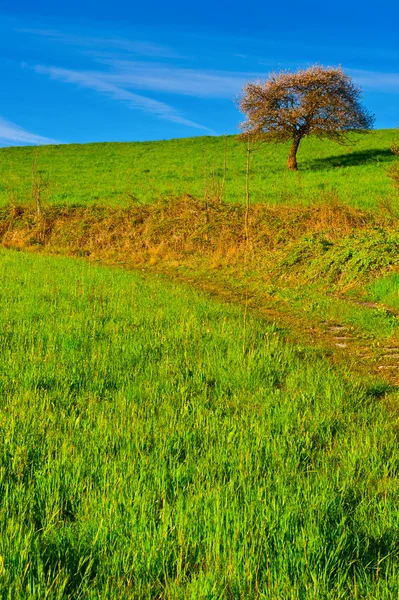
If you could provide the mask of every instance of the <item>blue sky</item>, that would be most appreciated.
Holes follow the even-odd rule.
[[[70,0],[62,3],[46,0],[9,2],[0,0],[0,74],[2,85],[0,100],[0,146],[12,145],[104,141],[134,141],[235,133],[242,117],[233,103],[246,81],[266,78],[270,71],[303,67],[313,64],[340,65],[362,86],[364,103],[376,116],[376,128],[397,127],[399,123],[399,2],[391,0],[369,1],[348,0],[324,3],[305,0],[301,2],[221,2],[206,0],[197,3],[144,0],[140,2],[115,0],[101,1]]]

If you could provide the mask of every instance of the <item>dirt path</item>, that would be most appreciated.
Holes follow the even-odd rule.
[[[258,316],[276,324],[280,328],[287,341],[296,345],[309,346],[320,352],[333,363],[346,367],[350,371],[367,378],[384,382],[396,387],[399,383],[399,341],[392,339],[381,341],[376,337],[369,336],[367,340],[363,332],[356,328],[333,320],[319,320],[305,312],[293,309],[285,302],[265,295],[261,297],[257,295],[247,296],[243,291],[212,281],[211,277],[202,280],[197,274],[180,273],[178,269],[168,267],[160,269],[159,267],[146,267],[143,271],[155,273],[177,282],[183,282],[224,302],[238,304],[246,308]],[[363,309],[372,311],[380,309],[379,305],[372,303],[362,303]],[[353,303],[353,300],[339,297],[339,301]]]
[[[305,207],[269,207],[262,204],[251,206],[251,238],[249,242],[245,224],[245,207],[215,204],[205,209],[201,201],[186,196],[176,201],[118,210],[104,206],[90,207],[48,207],[46,215],[40,218],[28,208],[19,206],[19,211],[4,209],[0,221],[0,243],[6,248],[56,255],[74,256],[116,267],[152,272],[189,285],[229,303],[238,304],[273,323],[283,330],[285,339],[293,344],[310,347],[351,372],[399,386],[399,337],[381,338],[377,329],[380,319],[370,319],[362,330],[363,320],[348,318],[350,303],[361,303],[359,310],[372,312],[384,307],[347,298],[335,298],[334,305],[329,304],[335,282],[331,282],[331,293],[320,288],[313,297],[304,290],[305,278],[312,283],[316,277],[324,278],[323,270],[309,271],[306,265],[319,256],[315,249],[325,239],[320,237],[321,230],[338,244],[353,233],[370,236],[377,245],[382,241],[374,233],[383,227],[392,232],[385,264],[397,264],[388,251],[397,241],[396,230],[389,222],[374,215],[332,203]],[[314,235],[316,247],[310,249],[302,240],[305,233]],[[344,267],[349,273],[353,263],[346,261]],[[327,313],[336,315],[334,320],[327,317]],[[399,317],[391,310],[393,319]],[[337,308],[342,301],[343,311]],[[394,326],[383,331],[394,331]],[[331,296],[327,303],[325,293]]]
[[[379,338],[354,327],[336,320],[323,320],[323,315],[311,314],[306,310],[306,306],[294,307],[288,302],[262,291],[259,285],[257,291],[251,293],[245,285],[245,274],[242,270],[235,273],[212,271],[207,264],[199,264],[190,269],[185,265],[184,260],[177,264],[162,260],[153,265],[143,262],[136,264],[132,261],[132,254],[123,252],[119,255],[127,260],[115,262],[116,255],[112,254],[108,257],[106,253],[95,259],[106,265],[158,274],[176,282],[181,282],[215,297],[224,302],[238,304],[281,328],[287,341],[296,345],[311,347],[333,362],[348,370],[348,377],[352,372],[372,380],[384,382],[394,386],[399,386],[399,340],[385,339],[382,344]],[[55,255],[63,254],[72,255],[68,252],[53,252],[51,246],[24,245],[22,250]],[[376,304],[360,302],[364,310],[373,311],[382,308]],[[344,303],[360,303],[355,300],[334,296]],[[11,248],[19,246],[8,243],[6,247]],[[86,260],[91,260],[90,254]]]

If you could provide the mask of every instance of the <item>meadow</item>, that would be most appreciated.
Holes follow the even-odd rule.
[[[50,204],[127,206],[133,203],[144,203],[190,195],[196,198],[219,195],[224,180],[223,198],[226,202],[241,203],[245,201],[246,146],[234,136],[220,137],[201,137],[142,143],[98,143],[82,145],[46,146],[38,148],[0,148],[0,205],[32,202],[32,175],[40,184],[44,201]],[[251,154],[250,203],[264,202],[270,205],[314,203],[331,194],[339,201],[361,208],[374,208],[392,192],[386,173],[387,167],[395,159],[390,149],[398,133],[393,130],[377,130],[363,137],[355,136],[344,146],[326,140],[306,139],[301,144],[298,155],[299,173],[288,172],[286,166],[288,145],[264,145]]]
[[[213,300],[199,292],[156,275],[91,265],[80,260],[1,250],[0,372],[2,453],[0,459],[1,520],[0,555],[0,596],[9,599],[181,598],[308,599],[371,598],[390,599],[399,595],[398,548],[397,544],[399,464],[397,391],[378,380],[356,378],[348,369],[335,367],[316,349],[288,343],[276,327],[235,306]]]
[[[389,599],[399,597],[398,501],[399,479],[399,245],[397,200],[386,171],[395,158],[390,150],[396,131],[378,131],[345,147],[312,139],[300,146],[298,174],[287,172],[285,146],[263,146],[251,155],[250,206],[245,205],[245,147],[232,136],[131,144],[99,144],[0,149],[0,437],[0,597],[9,600],[91,600],[107,598],[147,600],[290,600]]]

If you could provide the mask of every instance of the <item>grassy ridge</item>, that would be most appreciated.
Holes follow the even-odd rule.
[[[273,328],[235,308],[213,302],[186,287],[172,285],[159,278],[92,266],[80,262],[1,251],[0,369],[2,454],[0,458],[1,527],[0,550],[0,595],[5,598],[138,598],[247,598],[282,599],[395,598],[399,593],[397,532],[399,515],[397,500],[399,461],[396,395],[381,399],[385,388],[363,384],[332,368],[312,351],[287,346]]]
[[[126,205],[136,200],[146,203],[163,197],[180,196],[188,194],[201,199],[204,195],[204,167],[206,163],[206,186],[209,196],[215,195],[223,180],[225,143],[226,147],[226,175],[224,199],[229,202],[243,202],[245,198],[245,146],[232,135],[226,138],[204,137],[144,143],[113,143],[40,147],[39,151],[33,148],[0,148],[0,204],[32,202],[32,166],[42,181],[43,196],[47,202],[59,204],[89,204]],[[386,168],[394,158],[390,149],[393,141],[397,136],[395,130],[380,130],[357,140],[356,144],[345,146],[315,139],[304,139],[298,154],[300,173],[287,172],[286,165],[288,146],[264,146],[252,154],[251,201],[271,204],[290,203],[309,203],[332,191],[337,198],[347,203],[365,208],[377,206],[379,201],[391,193],[390,183],[386,175]]]

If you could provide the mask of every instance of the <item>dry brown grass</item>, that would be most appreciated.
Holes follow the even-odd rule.
[[[133,206],[127,209],[102,207],[78,208],[53,207],[45,211],[39,219],[33,211],[21,206],[3,210],[0,216],[0,234],[2,246],[30,250],[46,250],[52,252],[103,260],[107,262],[123,260],[130,264],[153,263],[161,261],[187,261],[200,258],[215,267],[225,264],[238,264],[248,249],[245,227],[245,206],[212,202],[205,208],[203,203],[188,195],[177,200],[142,206]],[[352,230],[382,225],[384,218],[349,207],[330,199],[330,201],[307,207],[251,205],[249,213],[249,243],[252,255],[259,261],[267,255],[285,250],[306,235],[323,233],[326,238],[332,240],[348,235]]]

